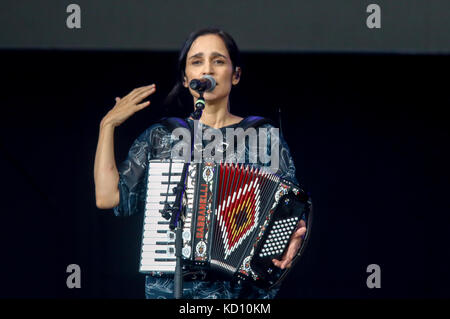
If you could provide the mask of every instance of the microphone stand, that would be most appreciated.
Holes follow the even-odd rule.
[[[203,97],[203,91],[198,90],[197,92],[201,95],[200,96],[197,101],[195,105],[195,111],[191,113],[190,117],[191,116],[194,120],[199,120],[202,114],[202,112],[205,107],[205,101]]]
[[[174,189],[175,197],[175,201],[172,207],[166,206],[162,215],[168,216],[171,212],[171,218],[169,226],[172,232],[176,228],[175,247],[176,264],[174,278],[174,295],[175,299],[181,299],[183,294],[182,253],[183,238],[182,240],[184,219],[185,219],[186,206],[182,202],[185,189],[185,183],[188,171],[189,163],[184,163],[180,181]],[[191,117],[195,120],[199,120],[205,107],[205,101],[203,95],[203,90],[197,90],[200,95],[195,105],[195,111],[191,113]]]
[[[175,197],[175,201],[172,207],[167,210],[171,210],[171,218],[169,227],[172,231],[176,228],[175,249],[176,263],[174,279],[174,296],[177,300],[182,298],[183,285],[182,266],[182,248],[183,242],[182,237],[183,229],[183,225],[185,217],[186,206],[182,202],[184,194],[186,177],[187,177],[189,163],[184,163],[180,181],[174,189]]]

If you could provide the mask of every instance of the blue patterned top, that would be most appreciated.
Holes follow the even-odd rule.
[[[144,213],[146,182],[146,173],[148,161],[152,159],[170,159],[172,147],[180,140],[175,137],[162,124],[157,123],[145,130],[133,143],[126,158],[118,167],[120,202],[114,209],[114,215],[119,216],[127,216]],[[200,298],[218,298],[222,299],[247,298],[258,299],[273,298],[277,292],[277,288],[268,291],[251,286],[245,287],[228,282],[213,282],[192,281],[184,283],[184,297],[193,299]],[[274,127],[269,124],[265,124],[259,127],[267,129],[267,150],[271,149],[272,143],[279,144],[279,162],[277,174],[286,179],[298,184],[295,174],[295,167],[287,144],[282,135],[270,134],[270,129]],[[173,294],[173,279],[154,277],[147,275],[145,293],[147,298],[171,298]],[[232,162],[243,155],[248,160],[250,153],[259,151],[252,148],[247,141],[244,148],[239,155],[239,150],[235,150],[230,158]],[[201,124],[203,130],[220,130],[224,138],[225,145],[226,129],[236,128],[239,123],[217,129]],[[263,163],[259,161],[251,165],[259,167],[269,166],[271,163]],[[203,148],[211,141],[203,140]],[[191,119],[185,120],[193,124]]]

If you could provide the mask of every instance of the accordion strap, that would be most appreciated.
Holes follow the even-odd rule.
[[[188,129],[192,137],[194,133],[194,128],[192,124],[184,119],[177,117],[165,117],[160,120],[160,124],[162,124],[167,130],[171,132],[178,128],[183,128]],[[242,128],[244,131],[251,127],[256,128],[265,124],[269,124],[275,127],[275,125],[273,121],[267,118],[262,117],[258,116],[248,116],[241,121],[237,125],[238,128]],[[191,139],[191,150],[192,152],[194,139]]]
[[[170,131],[172,131],[177,128],[185,128],[191,131],[192,134],[193,127],[191,127],[189,123],[185,120],[181,118],[175,117],[165,117],[160,120],[160,123],[164,126]]]
[[[238,123],[237,127],[243,128],[245,130],[251,127],[256,128],[263,125],[268,124],[275,126],[274,122],[270,119],[258,116],[248,116]],[[177,128],[186,128],[192,132],[193,128],[188,121],[184,119],[176,117],[166,117],[161,119],[160,123],[165,126],[168,130],[172,131]]]
[[[238,127],[243,128],[243,130],[245,130],[251,127],[252,127],[256,128],[265,124],[269,124],[273,126],[275,126],[272,120],[263,117],[257,116],[249,116],[245,118],[239,123],[238,122]]]

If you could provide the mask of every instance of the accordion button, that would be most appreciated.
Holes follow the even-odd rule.
[[[182,236],[185,241],[187,241],[191,239],[191,234],[190,230],[185,230],[184,229],[183,234]]]
[[[184,246],[182,250],[182,254],[185,258],[189,258],[191,254],[191,248],[190,246],[186,246],[185,247]]]

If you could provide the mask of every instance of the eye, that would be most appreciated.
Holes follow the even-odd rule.
[[[221,64],[225,64],[225,61],[221,60],[217,60],[214,62]]]
[[[201,62],[198,60],[192,62],[193,65],[198,64]]]

